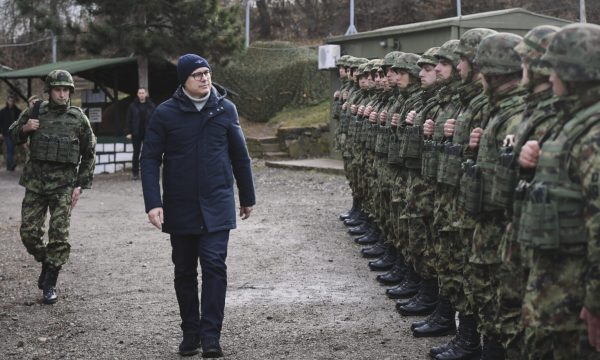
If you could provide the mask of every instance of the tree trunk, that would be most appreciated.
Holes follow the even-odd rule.
[[[144,88],[149,92],[151,91],[148,87],[148,58],[145,56],[138,56],[137,58],[138,70],[138,87],[140,88]]]
[[[257,0],[256,3],[259,15],[260,33],[260,37],[263,39],[270,39],[271,35],[271,21],[267,1],[265,0]]]

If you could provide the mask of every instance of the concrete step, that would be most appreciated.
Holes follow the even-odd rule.
[[[284,152],[264,152],[263,154],[263,158],[266,160],[282,160],[289,159],[289,154]]]
[[[262,144],[279,144],[279,140],[276,136],[273,136],[269,137],[262,137],[256,138],[257,141]]]
[[[266,166],[276,168],[291,169],[289,170],[317,171],[327,173],[343,175],[344,173],[343,161],[338,159],[322,158],[318,158],[316,159],[287,160],[269,160],[265,162]]]
[[[280,152],[280,146],[279,142],[275,142],[277,143],[261,143],[262,152],[264,153],[273,152]]]

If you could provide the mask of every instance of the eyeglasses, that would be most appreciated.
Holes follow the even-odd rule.
[[[199,81],[203,79],[204,78],[210,78],[211,74],[210,70],[205,70],[207,71],[192,73],[190,76],[194,78],[195,80]]]

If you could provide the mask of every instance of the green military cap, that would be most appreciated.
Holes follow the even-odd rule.
[[[493,30],[485,28],[475,28],[469,30],[462,34],[459,41],[458,45],[454,51],[459,57],[461,56],[465,57],[472,63],[476,55],[477,49],[483,38],[490,35],[496,34],[497,32]]]
[[[479,67],[481,73],[485,75],[499,75],[508,74],[521,71],[521,59],[515,48],[522,40],[522,37],[511,33],[496,33],[483,38],[477,50],[474,61]]]
[[[438,64],[438,60],[436,57],[439,47],[433,47],[429,49],[418,59],[417,64],[419,67],[423,67],[425,65],[430,65],[434,66]]]
[[[522,42],[515,47],[515,49],[519,54],[524,62],[526,60],[529,70],[546,75],[550,75],[550,64],[541,60],[542,55],[544,54],[554,36],[560,29],[559,27],[548,25],[542,25],[534,28],[527,33],[523,38]]]
[[[455,66],[457,66],[459,61],[460,61],[460,57],[455,53],[455,50],[459,44],[459,40],[449,40],[442,45],[435,56],[438,60],[443,59],[451,62]]]
[[[571,24],[558,31],[552,40],[546,52],[542,57],[542,61],[548,61],[561,80],[579,82],[596,81],[600,80],[600,26],[595,24]]]

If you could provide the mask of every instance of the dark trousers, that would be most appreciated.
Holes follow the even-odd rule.
[[[171,235],[172,255],[172,260],[175,266],[175,277],[174,281],[176,294],[179,305],[182,322],[181,327],[184,333],[194,333],[199,334],[201,338],[219,338],[223,321],[227,281],[225,260],[227,255],[227,247],[229,236],[229,230],[196,235]],[[201,266],[202,284],[200,305],[198,295],[198,275],[197,271],[198,258]]]
[[[133,136],[132,139],[133,150],[132,163],[132,174],[136,176],[139,174],[139,167],[141,148],[143,140],[143,138],[138,136]]]
[[[14,160],[14,156],[15,146],[12,140],[8,134],[4,136],[3,137],[4,141],[6,145],[7,152],[6,153],[6,166],[7,170],[13,170],[15,165]]]

